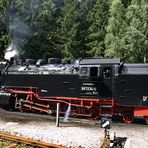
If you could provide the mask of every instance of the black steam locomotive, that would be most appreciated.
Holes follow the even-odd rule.
[[[134,120],[134,116],[142,116],[148,122],[148,92],[147,88],[148,78],[148,64],[125,64],[120,62],[120,59],[89,58],[88,59],[76,60],[73,62],[64,59],[62,60],[54,58],[50,58],[47,63],[44,59],[39,59],[36,63],[36,61],[32,59],[28,59],[25,63],[17,63],[13,61],[13,63],[0,63],[0,71],[1,75],[0,84],[0,105],[6,108],[13,109],[18,109],[22,111],[33,110],[50,114],[56,114],[56,104],[60,102],[60,114],[64,115],[68,107],[70,106],[70,116],[75,117],[85,117],[93,119],[97,119],[103,116],[121,115],[126,123],[130,123]]]

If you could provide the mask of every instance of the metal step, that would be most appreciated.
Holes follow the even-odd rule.
[[[110,105],[102,105],[99,107],[104,108],[112,108],[114,106]]]
[[[99,114],[102,116],[108,117],[112,117],[112,115],[110,114]]]

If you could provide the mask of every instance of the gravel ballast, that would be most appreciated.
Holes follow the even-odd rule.
[[[73,124],[67,123],[69,124],[60,123],[60,126],[56,128],[55,121],[45,120],[36,120],[30,119],[28,120],[22,117],[24,119],[22,120],[15,120],[7,118],[8,119],[2,118],[0,118],[0,131],[6,132],[20,136],[37,140],[40,140],[45,142],[57,144],[72,148],[97,148],[101,145],[104,135],[104,129],[100,128],[101,127],[96,125],[94,126],[90,125],[78,124]],[[118,124],[120,125],[113,125],[110,131],[110,133],[114,133],[115,132],[117,136],[122,137],[127,137],[130,145],[129,148],[148,148],[148,126],[146,125],[125,125],[127,124],[122,125]]]

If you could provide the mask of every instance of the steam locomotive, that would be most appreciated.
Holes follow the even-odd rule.
[[[131,123],[134,119],[135,116],[142,116],[148,123],[148,92],[147,88],[148,80],[148,64],[126,64],[121,62],[120,59],[89,58],[79,60],[71,61],[64,59],[49,58],[47,62],[42,59],[36,61],[32,59],[27,59],[25,63],[21,62],[1,62],[0,65],[0,105],[5,108],[10,109],[15,109],[23,111],[37,111],[49,114],[56,114],[56,104],[60,102],[60,114],[64,115],[68,107],[70,107],[70,117],[83,117],[96,120],[104,116],[109,116],[120,115],[126,123]]]

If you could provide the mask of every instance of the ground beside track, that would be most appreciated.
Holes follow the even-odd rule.
[[[81,147],[86,148],[97,148],[101,145],[104,134],[104,130],[100,127],[99,122],[91,122],[89,123],[91,124],[78,122],[74,123],[60,123],[60,127],[56,127],[55,122],[55,121],[50,118],[48,118],[48,116],[29,114],[14,113],[10,112],[0,111],[0,130],[3,131],[20,136],[43,141],[56,144],[61,144],[68,147],[75,148]],[[136,120],[138,121],[133,124],[123,124],[119,122],[117,123],[113,123],[110,132],[113,133],[115,132],[117,136],[123,137],[127,137],[129,139],[130,143],[130,148],[147,148],[148,146],[148,125],[144,125],[144,122],[141,120]]]

